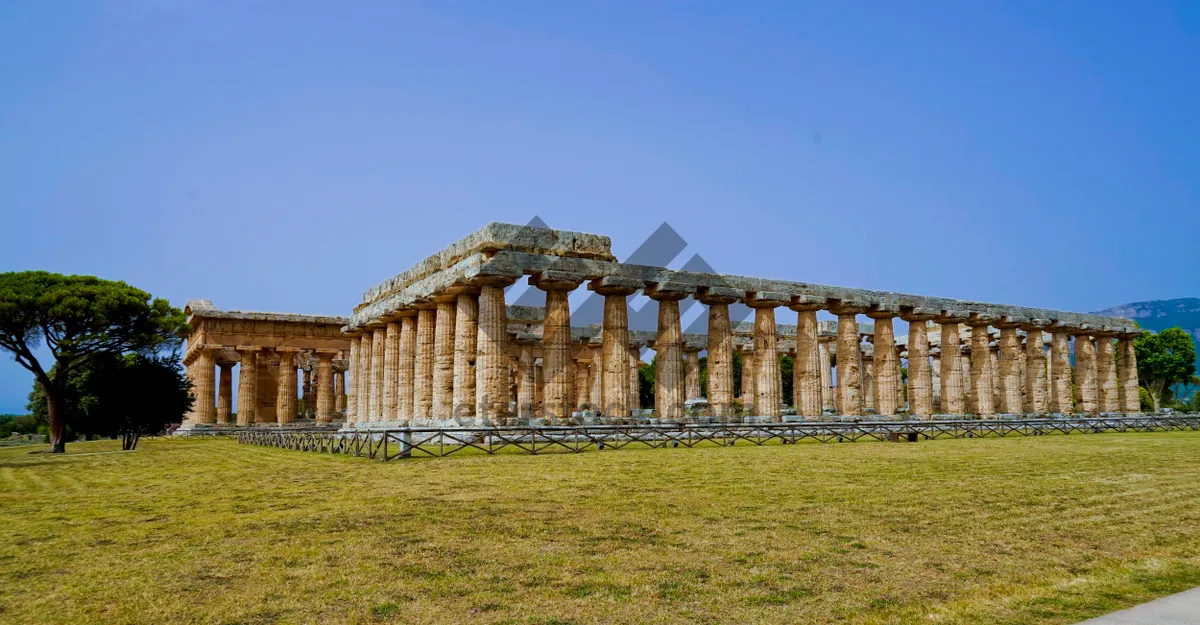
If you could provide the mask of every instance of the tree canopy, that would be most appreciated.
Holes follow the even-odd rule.
[[[1195,345],[1190,335],[1179,327],[1165,329],[1157,334],[1142,334],[1135,341],[1138,375],[1140,384],[1147,389],[1155,410],[1159,409],[1164,399],[1168,398],[1172,385],[1191,383],[1194,377],[1196,356]]]
[[[97,356],[131,353],[150,355],[164,348],[178,346],[187,328],[185,315],[166,301],[119,281],[112,281],[90,276],[69,276],[42,271],[0,273],[0,347],[12,353],[16,361],[31,372],[46,395],[52,452],[63,452],[65,443],[65,424],[60,405],[72,369]],[[33,353],[43,343],[55,359],[52,366],[44,366]]]

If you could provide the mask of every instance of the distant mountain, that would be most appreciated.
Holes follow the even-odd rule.
[[[1099,311],[1095,314],[1130,318],[1135,320],[1143,327],[1157,332],[1172,327],[1179,326],[1191,335],[1197,344],[1197,362],[1200,369],[1200,298],[1180,298],[1182,299],[1158,300],[1126,304]]]
[[[1200,341],[1200,298],[1180,298],[1182,299],[1158,300],[1132,303],[1116,306],[1094,314],[1131,318],[1135,320],[1143,327],[1157,332],[1170,327],[1179,326],[1192,335],[1194,340]]]

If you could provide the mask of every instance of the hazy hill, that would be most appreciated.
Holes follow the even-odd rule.
[[[1097,314],[1131,318],[1135,320],[1143,327],[1157,332],[1170,327],[1179,326],[1191,335],[1198,346],[1198,365],[1200,365],[1200,298],[1180,298],[1182,299],[1159,300],[1131,303],[1117,306],[1095,313]]]

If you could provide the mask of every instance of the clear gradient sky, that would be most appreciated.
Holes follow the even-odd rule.
[[[187,298],[208,298],[221,308],[346,314],[368,288],[490,220],[526,223],[536,214],[554,227],[608,234],[622,259],[662,222],[669,222],[697,253],[722,272],[1083,311],[1141,300],[1200,295],[1195,243],[1200,229],[1200,2],[1046,2],[659,3],[511,2],[238,2],[195,0],[57,1],[15,0],[0,4],[0,200],[4,226],[0,271],[39,269],[122,279],[182,306]],[[22,412],[32,377],[6,356],[0,364],[0,412]]]

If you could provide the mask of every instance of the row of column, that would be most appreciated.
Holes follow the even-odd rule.
[[[934,396],[940,395],[940,413],[954,415],[1139,412],[1134,335],[1059,326],[1046,321],[995,317],[977,313],[908,309],[882,304],[792,296],[780,293],[748,293],[715,287],[702,289],[695,296],[708,307],[708,403],[713,417],[728,418],[734,414],[733,349],[728,305],[740,300],[755,310],[753,348],[743,367],[743,404],[752,403],[757,416],[779,419],[781,410],[780,370],[777,352],[775,309],[784,305],[798,313],[794,387],[797,414],[816,418],[829,409],[846,416],[860,416],[868,406],[881,416],[893,416],[907,405],[911,415],[928,416],[935,412]],[[659,304],[656,349],[655,410],[661,420],[683,419],[685,399],[699,395],[699,354],[684,349],[679,302],[693,293],[690,287],[668,283],[641,285],[638,281],[609,277],[591,281],[589,288],[605,297],[601,346],[593,360],[594,377],[579,379],[571,354],[569,293],[583,281],[549,271],[533,276],[529,283],[547,293],[543,323],[541,384],[530,346],[520,346],[510,367],[504,289],[512,280],[500,280],[454,289],[363,332],[352,344],[351,360],[354,371],[348,411],[355,422],[385,422],[472,417],[486,423],[509,418],[528,419],[540,404],[546,418],[564,423],[581,401],[572,401],[573,388],[608,417],[627,417],[637,401],[636,358],[629,353],[627,297],[640,289]],[[943,358],[935,393],[927,324],[931,319],[940,325],[942,354],[958,353],[960,325],[970,326],[969,359]],[[909,382],[905,393],[893,327],[896,316],[909,322]],[[860,313],[874,319],[874,355],[869,376],[865,376],[857,320]],[[817,311],[825,309],[837,316],[836,386],[833,373],[835,356],[818,335]],[[998,357],[992,362],[988,326],[1000,328]],[[1075,398],[1072,394],[1071,338],[1075,343]],[[1048,362],[1042,342],[1042,330],[1052,333]],[[1017,330],[1024,329],[1029,337],[1023,350]],[[991,389],[1000,387],[998,402]],[[512,399],[517,414],[509,414]]]
[[[216,354],[225,348],[198,348],[186,366],[186,372],[193,385],[194,405],[187,418],[188,423],[234,425],[250,425],[261,422],[289,423],[295,420],[299,401],[307,413],[310,408],[318,423],[330,423],[336,414],[346,409],[345,372],[335,370],[333,362],[338,350],[316,350],[317,361],[315,381],[309,370],[297,365],[296,355],[304,350],[289,348],[270,349],[257,346],[237,346],[239,361],[217,361]],[[267,392],[275,392],[274,417],[261,413],[260,386],[267,386]],[[233,366],[238,364],[238,388],[236,414],[233,405]]]

